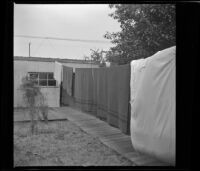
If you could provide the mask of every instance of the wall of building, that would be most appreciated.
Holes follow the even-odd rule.
[[[20,90],[20,86],[22,82],[22,78],[27,75],[28,72],[54,72],[55,63],[53,62],[32,61],[19,60],[14,60],[14,107],[25,107],[25,105],[23,99],[22,91]],[[49,107],[59,107],[60,105],[60,88],[57,86],[53,86],[55,87],[41,87],[41,91],[45,94],[47,101],[47,105],[48,103]],[[96,68],[99,66],[97,65],[91,64],[71,63],[61,63],[64,65],[69,67],[73,67],[74,72],[75,70],[75,68]]]
[[[60,88],[58,87],[41,87],[41,91],[45,96],[47,100],[48,106],[51,107],[59,107],[60,105]]]
[[[18,61],[14,61],[14,107],[25,107],[25,104],[23,100],[23,95],[21,89],[20,91],[20,86],[22,82],[22,78],[27,75],[28,72],[54,72],[54,63],[50,62],[46,62],[28,61],[22,61],[16,60]],[[41,87],[41,91],[47,96],[47,104],[51,107],[59,107],[60,88],[56,86],[52,87]]]
[[[62,65],[70,67],[72,67],[74,72],[75,72],[75,68],[99,68],[99,66],[94,64],[86,64],[72,63],[62,63]]]

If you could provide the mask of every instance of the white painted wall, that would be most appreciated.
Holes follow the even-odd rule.
[[[14,107],[25,107],[25,102],[24,104],[22,92],[20,89],[20,86],[22,82],[22,78],[29,72],[54,72],[54,63],[52,62],[46,62],[28,61],[23,61],[18,60],[14,61]],[[47,103],[49,106],[50,107],[59,107],[60,92],[60,88],[55,86],[56,87],[41,87],[41,91],[47,96]]]
[[[48,106],[51,107],[59,107],[60,105],[60,88],[58,87],[43,87],[42,86],[41,91],[45,96],[47,100]]]
[[[75,68],[99,68],[99,66],[98,65],[90,64],[86,64],[72,63],[62,63],[62,65],[70,67],[73,67],[73,71],[75,72]]]
[[[34,61],[14,60],[14,107],[25,107],[25,106],[20,88],[22,78],[27,75],[28,72],[54,72],[55,63],[53,62],[48,62]],[[59,107],[60,105],[60,88],[57,86],[53,87],[41,87],[41,91],[47,96],[47,102],[50,108],[51,107]],[[98,65],[90,64],[69,63],[68,63],[61,63],[64,65],[69,67],[73,67],[74,72],[75,70],[75,68],[98,68]]]

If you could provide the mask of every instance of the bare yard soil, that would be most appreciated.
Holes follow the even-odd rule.
[[[31,135],[30,130],[30,122],[14,122],[14,166],[134,166],[135,164],[129,160],[125,158],[113,150],[106,146],[99,140],[93,137],[85,132],[73,123],[69,121],[52,121],[47,124],[40,122],[38,124],[37,134]]]

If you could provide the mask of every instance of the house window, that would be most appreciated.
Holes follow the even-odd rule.
[[[49,72],[30,72],[28,73],[30,80],[32,80],[36,85],[41,86],[56,86],[56,79],[55,81],[53,73]]]

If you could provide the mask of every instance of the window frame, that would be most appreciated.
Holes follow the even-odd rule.
[[[56,87],[57,86],[57,82],[54,77],[54,73],[52,72],[28,72],[28,76],[30,80],[35,80],[30,78],[32,77],[29,75],[33,74],[37,74],[37,78],[35,79],[37,83],[36,84],[37,86],[42,87]],[[40,77],[40,74],[47,74],[47,78],[43,79],[45,78],[41,79]],[[49,81],[52,81],[50,80],[55,81],[55,84],[53,85],[49,85]],[[40,81],[46,81],[46,85],[40,85]],[[51,74],[53,74],[53,78],[49,78],[50,73]]]

